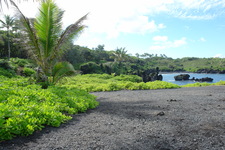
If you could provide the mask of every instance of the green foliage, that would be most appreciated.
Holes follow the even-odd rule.
[[[224,86],[225,85],[225,81],[220,81],[216,83],[199,82],[198,82],[191,84],[182,85],[182,87],[195,87],[208,86]]]
[[[34,61],[33,63],[32,60],[27,59],[15,58],[11,58],[10,61],[7,61],[9,64],[12,70],[13,68],[15,70],[19,67],[26,67],[31,68],[35,67]]]
[[[80,66],[80,70],[81,70],[83,74],[97,73],[101,73],[102,72],[100,66],[98,65],[94,62],[87,62],[89,63],[85,63]]]
[[[220,81],[216,83],[213,83],[213,85],[218,86],[225,85],[225,81]]]
[[[30,63],[25,59],[18,59],[14,62],[17,64],[18,64],[18,66],[22,67],[26,67],[24,66]]]
[[[0,67],[0,76],[10,77],[8,78],[10,78],[15,76],[15,72],[12,70],[7,70],[3,68]]]
[[[15,78],[9,79],[1,76],[0,79],[0,136],[0,141],[5,140],[11,139],[16,136],[26,136],[31,134],[37,130],[41,130],[45,125],[49,125],[57,127],[62,123],[73,118],[68,114],[73,114],[86,111],[88,109],[94,108],[99,104],[95,100],[95,96],[91,95],[84,91],[76,89],[69,89],[62,87],[54,86],[50,86],[47,90],[41,89],[40,85],[30,85],[26,78]]]
[[[85,75],[78,75],[74,77],[68,77],[64,79],[59,83],[62,87],[66,87],[70,89],[72,88],[76,88],[84,90],[89,92],[102,91],[107,91],[128,90],[139,90],[156,89],[175,88],[179,88],[181,87],[175,84],[162,81],[157,81],[145,83],[141,82],[141,78],[135,75],[122,75],[118,76],[103,74],[87,74]]]
[[[202,83],[199,82],[194,83],[190,84],[182,85],[182,87],[195,87],[208,86],[213,85],[213,84],[205,82],[200,82]]]
[[[112,79],[119,81],[124,81],[137,82],[142,82],[142,78],[138,76],[134,75],[119,75],[121,76],[116,76]]]
[[[5,28],[7,31],[7,42],[8,48],[7,46],[8,50],[8,60],[10,60],[11,54],[10,38],[10,34],[15,27],[15,19],[9,15],[4,15],[4,20],[0,20],[1,25],[0,28]]]
[[[62,77],[67,76],[74,75],[75,73],[74,67],[68,62],[60,62],[56,63],[53,69],[52,73],[53,79],[52,83],[55,83],[59,81]]]
[[[45,83],[55,84],[55,80],[51,80],[52,78],[55,79],[54,75],[57,75],[52,71],[55,69],[55,65],[59,62],[59,60],[65,52],[67,50],[67,46],[72,43],[73,39],[78,36],[85,27],[82,23],[86,19],[88,14],[82,17],[77,21],[69,26],[63,31],[62,24],[62,17],[64,12],[59,8],[53,0],[44,0],[46,1],[41,1],[39,11],[37,17],[32,20],[24,16],[16,4],[12,1],[12,5],[16,8],[17,11],[23,26],[24,32],[26,36],[23,37],[23,46],[28,49],[31,56],[34,61],[35,61],[39,68],[37,72],[39,80],[44,80]],[[66,67],[64,75],[62,75],[63,68],[60,72],[61,76],[63,76],[67,74],[70,67]],[[73,67],[71,71],[74,71]]]
[[[29,77],[35,73],[35,70],[30,68],[25,68],[27,67],[23,68],[23,74],[24,76]]]
[[[70,62],[75,66],[77,66],[76,69],[80,69],[77,64],[84,64],[90,61],[96,63],[98,68],[97,72],[94,72],[92,69],[89,73],[87,70],[86,74],[92,73],[98,73],[101,71],[101,73],[109,73],[107,74],[116,73],[117,75],[122,74],[138,74],[146,70],[151,69],[158,67],[161,72],[171,72],[180,71],[178,72],[185,71],[191,72],[218,73],[225,73],[225,58],[201,58],[189,57],[173,59],[163,54],[159,55],[150,54],[146,53],[141,55],[137,54],[134,56],[127,55],[122,47],[118,52],[118,49],[114,51],[104,50],[104,46],[99,46],[91,50],[86,47],[82,47],[77,45],[74,46],[71,46],[71,50],[63,57]],[[114,59],[117,60],[117,63],[113,63]],[[99,70],[99,65],[102,68]]]
[[[4,59],[0,59],[0,67],[5,69],[8,70],[13,70],[14,68],[10,62],[10,61]]]

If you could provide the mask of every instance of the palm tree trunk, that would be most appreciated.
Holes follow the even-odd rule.
[[[10,55],[11,51],[10,46],[10,42],[9,31],[10,33],[9,28],[7,33],[8,39],[8,62],[10,59]]]

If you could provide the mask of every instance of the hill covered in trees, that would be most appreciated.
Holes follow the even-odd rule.
[[[148,70],[154,70],[158,67],[160,72],[181,72],[185,71],[189,72],[208,73],[225,73],[225,58],[201,58],[189,57],[174,59],[163,54],[158,55],[156,54],[148,54],[150,53],[138,54],[138,53],[134,56],[128,55],[126,48],[117,48],[114,50],[106,50],[103,45],[99,45],[95,48],[91,49],[70,43],[67,47],[67,51],[64,55],[62,59],[69,62],[73,65],[76,70],[81,70],[83,74],[95,73],[120,74],[135,74],[139,75]],[[23,29],[18,22],[17,18],[5,16],[5,20],[1,20],[0,37],[0,58],[7,58],[13,57],[24,58],[28,58],[28,51],[21,47],[21,42],[24,43],[24,32],[22,32]]]
[[[158,55],[145,53],[146,54],[136,54],[136,56],[132,56],[127,54],[126,48],[118,48],[114,50],[109,51],[104,49],[104,45],[100,45],[95,48],[91,49],[86,47],[82,47],[77,45],[71,45],[70,49],[64,57],[64,59],[74,64],[75,68],[79,70],[80,69],[84,74],[89,73],[100,73],[105,72],[103,73],[132,74],[137,74],[140,72],[151,69],[159,68],[160,72],[181,72],[185,71],[189,72],[208,73],[225,73],[225,58],[205,58],[187,57],[174,59],[163,54]]]
[[[89,48],[71,44],[68,48],[68,50],[62,59],[69,62],[73,65],[76,70],[80,70],[83,74],[96,73],[105,73],[112,74],[110,73],[121,74],[139,74],[146,70],[153,70],[158,67],[160,72],[183,72],[188,71],[186,72],[207,73],[225,73],[225,58],[205,58],[187,57],[174,59],[163,54],[158,55],[156,54],[150,54],[146,53],[142,54],[138,54],[138,53],[134,56],[127,54],[126,48],[118,48],[114,50],[105,50],[103,45],[99,45],[95,48],[89,49]],[[14,43],[15,44],[11,44],[11,56],[15,57],[24,58],[28,58],[28,55],[24,51],[19,45]],[[7,43],[5,37],[4,31],[0,31],[0,54],[1,58],[8,57],[7,47]]]

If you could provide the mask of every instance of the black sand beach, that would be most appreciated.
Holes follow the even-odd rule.
[[[225,150],[225,86],[210,86],[208,87],[197,87],[174,89],[150,90],[125,91],[107,92],[99,92],[91,93],[97,96],[100,104],[96,109],[90,110],[85,113],[74,115],[73,119],[57,128],[51,127],[47,127],[41,131],[37,131],[33,135],[26,137],[18,137],[10,141],[0,142],[0,150],[101,150],[178,150]]]

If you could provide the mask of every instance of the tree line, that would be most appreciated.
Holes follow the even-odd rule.
[[[46,32],[44,31],[46,26],[47,18],[45,21],[45,16],[50,14],[48,14],[47,10],[45,15],[40,14],[39,18],[26,18],[20,11],[14,3],[14,5],[18,10],[20,14],[20,18],[16,18],[6,15],[0,22],[0,57],[10,59],[10,57],[29,58],[36,60],[37,65],[41,68],[45,75],[49,76],[53,76],[53,68],[57,61],[70,62],[76,70],[80,70],[84,74],[92,73],[125,74],[133,74],[140,75],[147,70],[155,70],[155,68],[162,72],[181,72],[186,71],[191,72],[214,73],[225,73],[225,60],[222,58],[201,58],[189,57],[174,59],[163,54],[148,54],[150,53],[138,54],[138,53],[134,56],[127,54],[126,48],[121,47],[114,50],[106,50],[104,45],[99,45],[95,48],[90,49],[90,48],[77,45],[74,45],[71,38],[85,28],[85,26],[79,26],[82,21],[87,17],[85,16],[63,31],[59,27],[59,25],[56,20],[52,22],[51,28],[55,28],[58,33]],[[61,20],[62,13],[60,11],[52,10],[59,18],[57,19]],[[46,33],[53,37],[49,39],[43,39],[43,37],[50,37]],[[42,3],[44,5],[45,2],[52,3],[54,2],[50,0]],[[66,40],[62,39],[60,42],[60,37],[66,38]],[[74,25],[74,33],[71,31]],[[42,49],[47,46],[49,46],[45,49]]]

